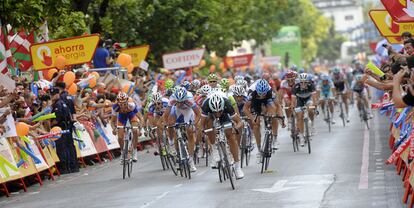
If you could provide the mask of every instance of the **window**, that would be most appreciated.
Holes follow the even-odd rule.
[[[346,15],[345,18],[346,21],[350,21],[354,19],[354,16],[352,15]]]

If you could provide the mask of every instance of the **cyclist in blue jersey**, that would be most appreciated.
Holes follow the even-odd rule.
[[[332,124],[335,124],[334,115],[334,93],[335,87],[333,82],[327,74],[321,74],[320,79],[317,86],[317,91],[319,92],[321,109],[324,109],[326,104],[328,104],[332,119],[331,120]],[[324,117],[325,118],[326,118],[325,111],[322,110]]]

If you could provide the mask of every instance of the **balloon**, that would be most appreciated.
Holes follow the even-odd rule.
[[[55,62],[55,67],[59,69],[64,69],[64,68],[66,64],[66,58],[64,56],[60,55],[58,55]]]
[[[133,91],[133,86],[129,85],[131,84],[126,84],[128,85],[125,85],[122,89],[123,92],[129,94]]]
[[[203,58],[200,62],[200,65],[198,66],[203,67],[206,65],[206,62]]]
[[[132,80],[133,76],[132,74],[128,74],[128,80]]]
[[[20,136],[26,136],[28,135],[30,126],[27,124],[23,122],[18,122],[15,124],[17,135]]]
[[[70,96],[71,95],[76,95],[78,88],[76,84],[74,83],[72,83],[68,88],[68,90],[67,90]]]
[[[50,131],[50,133],[57,133],[62,131],[62,129],[58,126],[53,127]],[[57,134],[56,137],[60,137],[61,135],[62,134]],[[52,140],[57,140],[60,138],[52,138]]]
[[[127,54],[123,53],[122,53],[118,56],[117,61],[122,67],[127,67],[130,63],[131,65],[132,60],[131,56]]]
[[[95,71],[96,72],[92,72],[90,75],[96,76],[95,77],[97,81],[100,77],[99,73]]]
[[[91,88],[95,87],[97,83],[97,79],[95,77],[89,80],[89,87]]]
[[[215,65],[211,65],[210,68],[210,73],[211,73],[215,72],[216,68],[216,66]]]
[[[57,69],[53,68],[49,70],[47,71],[49,72],[47,72],[49,80],[53,79],[54,74],[58,72]]]
[[[129,74],[132,73],[133,69],[134,69],[134,65],[131,63],[126,67],[127,69],[127,71]]]
[[[220,65],[220,69],[225,69],[225,65],[224,62],[221,62]]]
[[[67,87],[68,87],[73,84],[74,80],[75,80],[75,76],[74,72],[70,71],[69,71],[65,73],[63,79]]]

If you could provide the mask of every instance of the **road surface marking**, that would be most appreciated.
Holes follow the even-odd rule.
[[[370,137],[369,136],[369,131],[365,126],[364,133],[364,140],[363,147],[362,160],[361,171],[360,176],[359,189],[368,189],[368,185],[369,177],[368,173],[369,165],[369,141]]]
[[[253,191],[269,193],[275,193],[283,191],[292,190],[290,189],[294,189],[297,187],[284,187],[284,185],[289,181],[287,180],[280,180],[276,182],[272,187],[268,188],[256,189],[252,189]]]

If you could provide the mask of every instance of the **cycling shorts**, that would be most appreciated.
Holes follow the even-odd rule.
[[[303,98],[297,97],[297,103],[296,107],[301,107],[313,105],[313,103],[311,97]]]
[[[329,100],[334,100],[335,98],[333,95],[332,91],[330,91],[327,93],[321,91],[320,96],[320,101],[322,101],[326,99],[327,98]]]

